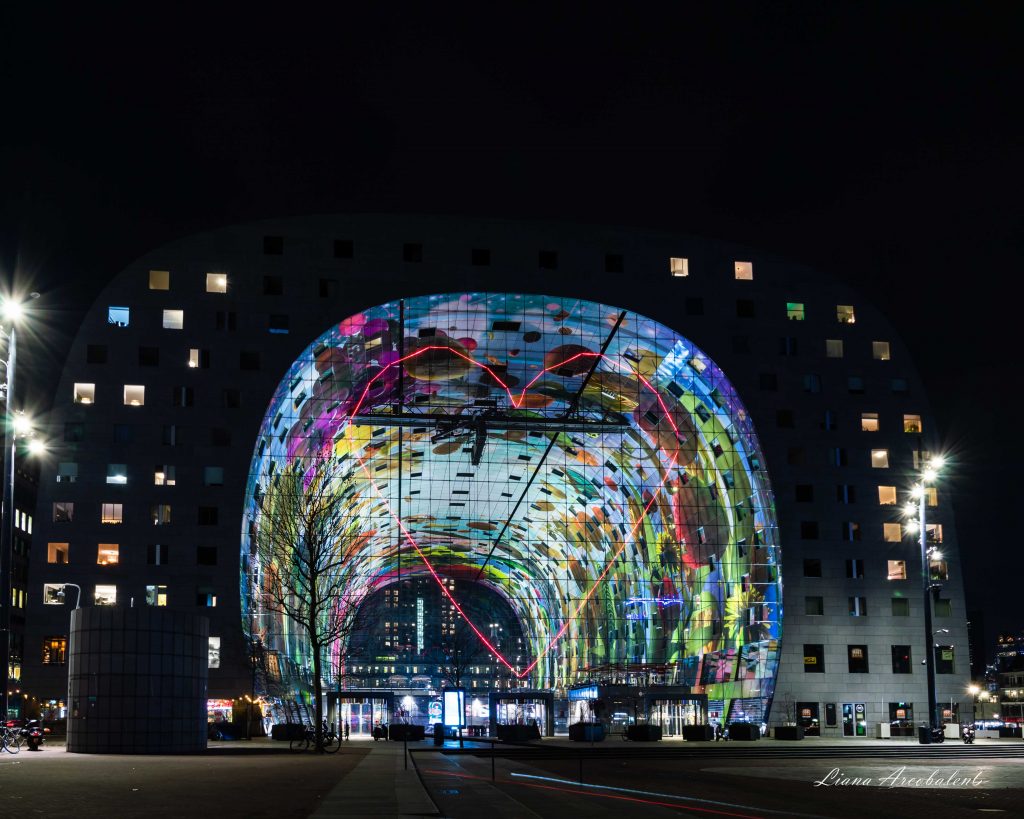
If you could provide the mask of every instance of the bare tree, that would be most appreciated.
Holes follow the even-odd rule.
[[[490,652],[466,622],[463,616],[459,615],[455,618],[454,626],[450,634],[442,638],[440,647],[441,679],[446,687],[461,688],[471,666],[488,663],[494,659]]]
[[[349,593],[350,584],[345,564],[347,546],[355,534],[354,522],[346,517],[339,465],[329,454],[297,459],[284,470],[273,476],[260,500],[260,514],[255,530],[255,550],[262,572],[260,595],[263,610],[289,619],[308,645],[317,718],[314,725],[317,749],[323,750],[322,718],[324,697],[322,672],[325,654],[332,644],[347,637],[351,630],[356,606]]]

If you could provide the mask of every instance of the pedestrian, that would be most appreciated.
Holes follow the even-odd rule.
[[[344,738],[346,741],[349,740],[350,728],[348,723],[346,722],[344,725]]]

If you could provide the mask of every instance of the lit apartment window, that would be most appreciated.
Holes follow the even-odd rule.
[[[117,602],[117,589],[116,585],[99,584],[95,586],[94,597],[94,604],[98,606],[115,606]]]
[[[151,507],[151,518],[153,525],[166,525],[171,523],[171,506],[168,504],[159,504]]]
[[[902,541],[902,527],[900,523],[896,522],[885,522],[883,525],[883,538],[885,542],[898,543]]]
[[[149,290],[157,290],[166,291],[170,289],[170,272],[165,270],[149,270]]]
[[[57,564],[61,565],[69,563],[69,544],[65,542],[51,542],[47,544],[47,562],[50,564]]]
[[[670,275],[673,277],[688,277],[689,273],[688,266],[688,259],[679,257],[670,257]]]
[[[907,568],[906,561],[902,560],[887,560],[887,579],[891,581],[907,580]]]
[[[941,524],[926,524],[927,542],[930,544],[941,544],[943,541],[943,529]]]
[[[166,585],[146,585],[146,605],[161,607],[167,606],[168,597]]]
[[[189,352],[188,363],[188,368],[209,368],[209,351],[201,348],[190,348]]]
[[[116,565],[119,561],[119,544],[112,544],[102,543],[98,544],[97,561],[97,565]]]
[[[106,484],[123,485],[127,484],[127,464],[108,464],[106,479]]]
[[[66,661],[67,641],[67,636],[49,636],[44,638],[42,645],[42,664],[64,665]]]
[[[854,307],[850,305],[837,305],[836,312],[838,322],[842,324],[851,324],[855,323],[855,314]]]
[[[872,341],[872,348],[873,358],[876,360],[886,361],[890,360],[890,344],[886,341]]]
[[[866,432],[878,432],[880,427],[879,416],[877,412],[863,412],[861,415],[861,431]]]
[[[228,276],[224,273],[214,273],[208,272],[206,275],[206,292],[211,293],[227,293],[228,289]]]
[[[889,468],[889,453],[888,449],[871,449],[871,464],[872,468]]]
[[[922,420],[920,414],[904,414],[903,419],[903,431],[906,433],[921,433],[923,430]]]
[[[805,318],[805,310],[804,303],[787,302],[786,310],[788,320],[803,321]]]
[[[154,469],[154,485],[161,486],[175,486],[175,467],[172,465],[156,465]]]
[[[145,401],[145,389],[144,385],[128,385],[124,385],[123,403],[127,406],[143,406]]]
[[[130,319],[130,308],[125,306],[110,306],[108,309],[108,324],[120,327],[128,327]]]
[[[55,584],[47,583],[43,585],[43,605],[64,605],[65,599],[64,584]]]
[[[74,514],[74,502],[53,502],[53,522],[58,523],[66,523],[73,522]]]
[[[200,587],[197,591],[196,605],[200,607],[217,607],[217,597],[212,587]]]
[[[123,504],[119,503],[101,503],[101,524],[121,524],[123,521]]]
[[[164,329],[181,330],[184,325],[184,310],[164,309],[162,316],[162,325]]]
[[[73,398],[75,404],[91,404],[95,402],[95,384],[91,383],[74,383]]]
[[[829,358],[842,358],[844,353],[843,346],[843,341],[840,339],[826,339],[826,356]]]
[[[942,559],[931,559],[929,562],[929,574],[931,580],[940,581],[945,581],[949,579],[948,562]]]
[[[78,472],[77,463],[61,462],[58,466],[56,477],[57,483],[74,483],[77,479]]]
[[[740,280],[753,280],[753,268],[751,262],[736,261],[734,266],[735,274],[735,279]]]
[[[938,506],[937,489],[934,487],[927,487],[925,490],[926,502],[929,507],[934,507]]]
[[[895,505],[897,502],[896,486],[878,485],[878,493],[879,505]]]

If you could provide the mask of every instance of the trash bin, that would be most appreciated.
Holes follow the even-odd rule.
[[[930,726],[919,726],[918,730],[919,744],[931,744],[932,740],[932,732]]]
[[[444,743],[444,724],[439,722],[433,724],[433,744],[436,746],[442,746]]]

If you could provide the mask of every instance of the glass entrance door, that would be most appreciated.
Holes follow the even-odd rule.
[[[851,737],[865,737],[867,732],[866,727],[866,709],[864,703],[843,703],[842,709],[843,735]]]

